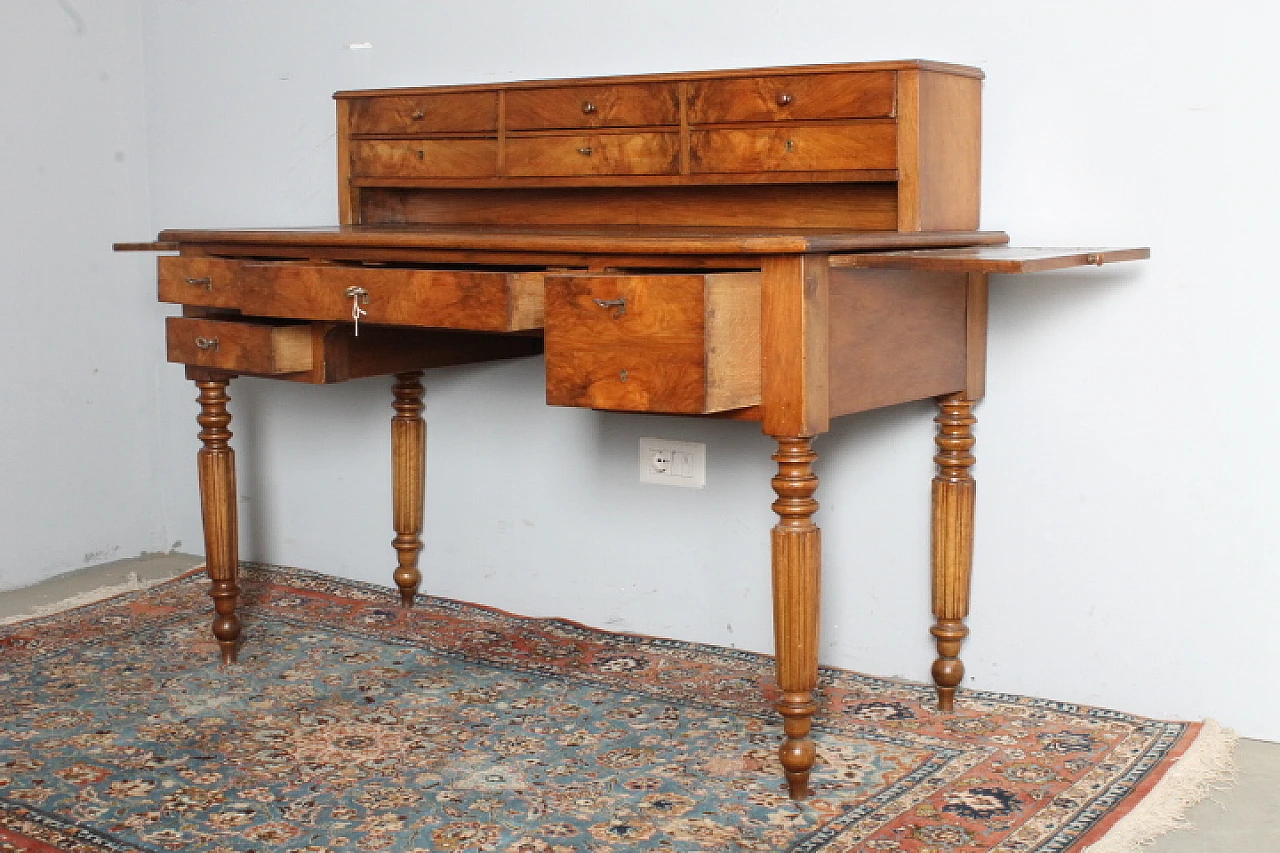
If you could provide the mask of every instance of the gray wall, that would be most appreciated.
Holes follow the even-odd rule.
[[[140,4],[135,0],[103,0],[78,8],[44,0],[7,0],[0,20],[0,316],[0,589],[31,583],[62,571],[170,546],[162,516],[164,482],[157,475],[157,383],[162,352],[153,287],[146,283],[147,260],[112,257],[111,241],[146,235],[150,228],[146,193],[145,110]]]

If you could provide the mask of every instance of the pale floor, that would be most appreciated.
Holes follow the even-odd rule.
[[[1280,853],[1280,744],[1242,739],[1235,756],[1240,771],[1238,783],[1229,790],[1217,792],[1194,808],[1189,815],[1195,829],[1169,833],[1147,848],[1143,853]],[[156,555],[123,560],[65,574],[31,587],[0,592],[0,620],[103,587],[127,582],[132,574],[144,581],[175,576],[189,570],[200,562],[198,558],[182,555]]]

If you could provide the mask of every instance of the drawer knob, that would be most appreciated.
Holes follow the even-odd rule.
[[[579,154],[586,156],[591,156],[593,152],[592,147],[588,146],[577,148]]]
[[[624,383],[628,381],[629,377],[629,373],[626,369],[622,369],[619,374],[619,380]]]
[[[212,278],[207,276],[198,278],[192,277],[185,278],[186,283],[193,286],[202,286],[208,291],[212,291],[213,287]]]
[[[419,121],[425,118],[425,112],[421,109],[416,109],[410,113],[411,119],[415,121]]]
[[[213,338],[197,337],[195,340],[195,345],[199,350],[206,351],[215,351],[219,350],[219,338]]]
[[[626,311],[626,299],[622,298],[611,300],[606,300],[595,298],[594,303],[602,309],[614,309],[613,318],[618,319],[625,315]]]
[[[582,113],[589,115],[595,113],[597,109],[596,105],[590,101],[585,101],[582,106]]]
[[[789,106],[793,100],[793,96],[788,93],[780,93],[777,97],[776,101],[778,105],[782,107]]]

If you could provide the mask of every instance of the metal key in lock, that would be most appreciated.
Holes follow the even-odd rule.
[[[362,287],[356,286],[350,286],[344,292],[344,296],[352,300],[352,307],[351,314],[353,322],[353,336],[359,336],[359,323],[360,317],[367,315],[367,311],[361,307],[362,304],[367,305],[370,301],[370,296],[368,291]]]

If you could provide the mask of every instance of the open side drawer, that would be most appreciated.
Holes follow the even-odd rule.
[[[169,361],[194,366],[262,375],[279,375],[309,371],[313,364],[311,324],[293,324],[220,320],[200,318],[171,317],[166,319],[167,357]]]
[[[542,326],[542,272],[464,269],[430,269],[277,261],[251,261],[179,256],[159,258],[159,299],[164,302],[212,308],[236,309],[248,315],[324,321],[351,321],[354,307],[361,308],[361,323],[500,332],[536,329]]]
[[[703,414],[759,405],[761,398],[760,323],[760,274],[753,272],[642,275],[554,275],[546,278],[546,375],[548,404],[622,411]]]

